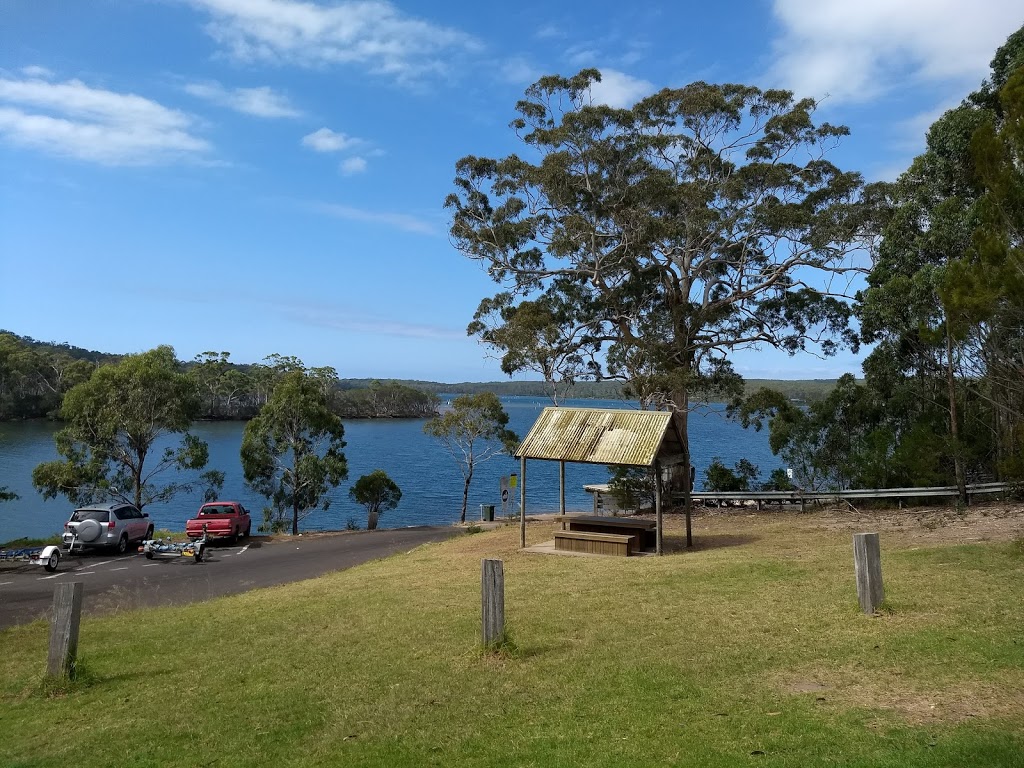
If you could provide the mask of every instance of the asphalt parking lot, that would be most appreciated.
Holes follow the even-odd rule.
[[[255,536],[236,545],[209,547],[201,563],[185,557],[158,557],[150,560],[139,554],[116,555],[102,551],[70,554],[63,553],[57,572],[48,574],[42,567],[26,565],[0,567],[0,630],[49,616],[55,583],[81,581],[84,585],[83,613],[99,614],[146,606],[184,604],[265,587],[311,578],[412,549],[426,543],[444,540],[460,533],[456,527],[419,527],[398,529],[266,538]]]

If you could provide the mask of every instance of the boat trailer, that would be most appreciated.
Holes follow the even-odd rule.
[[[139,548],[139,552],[143,553],[148,560],[157,557],[187,557],[192,558],[194,564],[202,562],[207,545],[207,535],[206,528],[204,524],[202,537],[194,541],[182,542],[175,542],[165,539],[144,540]]]
[[[59,546],[50,545],[45,547],[35,547],[5,550],[0,548],[0,565],[19,563],[26,563],[30,565],[43,566],[47,572],[55,572],[59,565],[61,555]]]

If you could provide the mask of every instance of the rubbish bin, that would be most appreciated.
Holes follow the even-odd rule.
[[[481,521],[493,522],[495,513],[495,505],[481,504],[480,509]]]

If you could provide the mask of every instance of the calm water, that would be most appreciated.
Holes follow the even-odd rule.
[[[440,444],[422,433],[423,420],[346,421],[345,426],[349,479],[333,492],[330,509],[311,513],[300,525],[305,530],[343,529],[350,518],[365,528],[366,510],[348,499],[348,488],[358,477],[380,467],[402,488],[403,496],[398,508],[381,516],[380,527],[452,523],[459,518],[463,480],[458,466]],[[39,463],[57,458],[53,440],[56,424],[36,423],[0,423],[0,483],[21,495],[19,500],[0,504],[0,542],[23,536],[46,536],[60,530],[73,507],[63,497],[45,502],[31,485],[31,470]],[[730,466],[743,457],[760,466],[762,479],[781,463],[768,449],[766,434],[744,429],[725,418],[720,407],[690,416],[691,446],[699,484],[708,463],[717,455]],[[240,500],[254,512],[254,520],[262,520],[263,500],[244,485],[239,457],[244,422],[196,423],[193,432],[210,445],[210,467],[226,472],[223,498]],[[496,503],[500,514],[499,477],[518,471],[518,461],[502,455],[477,466],[470,490],[467,520],[479,518],[479,504]],[[558,509],[558,465],[554,462],[533,461],[528,464],[528,509],[532,512],[550,512]],[[591,510],[591,497],[583,491],[583,484],[608,482],[607,470],[602,466],[566,464],[566,506],[571,511]],[[181,531],[200,503],[198,494],[179,496],[168,504],[153,504],[146,508],[157,527]],[[513,431],[524,437],[548,400],[538,398],[503,398]],[[619,401],[579,400],[565,404],[587,407],[630,407]]]

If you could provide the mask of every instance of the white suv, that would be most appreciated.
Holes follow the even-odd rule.
[[[115,503],[90,506],[75,510],[65,525],[62,539],[65,549],[72,550],[76,548],[113,547],[120,553],[127,552],[132,541],[140,541],[152,538],[153,528],[147,513],[143,513],[130,504]]]

